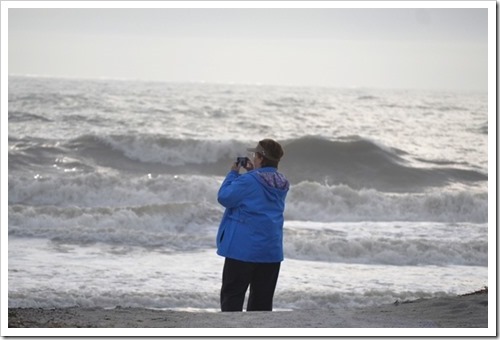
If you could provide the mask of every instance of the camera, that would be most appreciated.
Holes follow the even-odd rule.
[[[237,157],[237,159],[236,164],[245,168],[247,165],[248,160],[249,162],[249,158],[245,157]]]

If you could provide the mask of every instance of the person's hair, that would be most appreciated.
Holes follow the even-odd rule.
[[[262,167],[271,167],[278,168],[279,161],[283,157],[284,153],[282,146],[277,142],[271,139],[263,139],[259,143],[265,151],[266,154],[265,156],[261,153],[258,154],[263,158]],[[272,160],[266,156],[267,155],[272,158]]]

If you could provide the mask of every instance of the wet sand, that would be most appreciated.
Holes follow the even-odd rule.
[[[99,308],[64,308],[60,309],[12,308],[8,311],[9,331],[21,328],[488,328],[488,295],[487,290],[463,296],[449,297],[400,302],[381,306],[332,310],[310,310],[271,312],[247,312],[241,313],[187,312],[130,308],[103,309]]]

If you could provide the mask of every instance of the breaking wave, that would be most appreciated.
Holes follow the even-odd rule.
[[[9,169],[25,169],[30,166],[34,167],[50,165],[78,171],[92,171],[97,167],[104,167],[126,172],[151,173],[175,173],[213,175],[220,176],[226,173],[230,163],[238,156],[246,153],[249,142],[230,140],[187,140],[168,138],[156,135],[121,135],[105,136],[85,135],[65,142],[39,139],[26,140],[10,138]],[[464,164],[447,163],[445,167],[437,162],[423,160],[422,165],[417,167],[408,162],[408,154],[403,150],[393,149],[359,137],[354,137],[344,140],[331,141],[323,138],[310,136],[283,141],[285,155],[280,164],[280,170],[294,183],[305,181],[327,182],[333,184],[345,184],[354,189],[371,188],[383,191],[402,192],[422,191],[430,187],[441,187],[451,183],[470,183],[487,181],[488,176],[480,171],[464,167]]]

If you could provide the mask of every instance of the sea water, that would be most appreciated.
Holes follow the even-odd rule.
[[[217,202],[217,192],[234,159],[265,137],[280,140],[286,152],[279,168],[292,182],[285,209],[284,241],[285,256],[273,304],[277,310],[319,309],[380,304],[412,299],[461,294],[477,290],[488,284],[488,158],[487,147],[488,125],[487,94],[392,90],[283,87],[276,86],[46,78],[10,76],[9,81],[8,130],[8,307],[134,307],[218,311],[223,259],[215,254],[215,235],[224,210]]]

